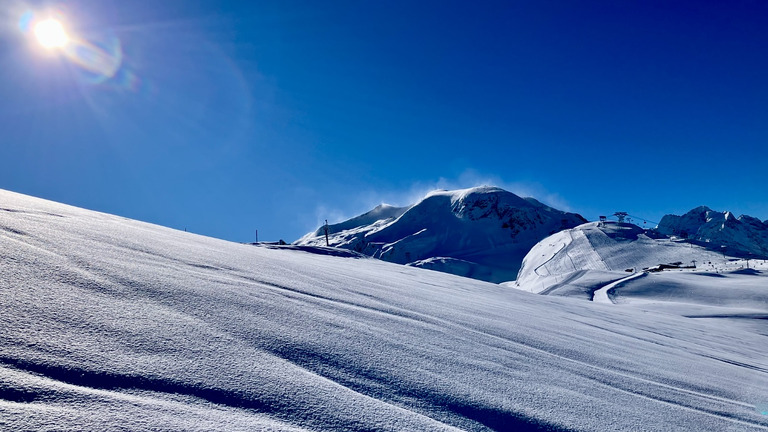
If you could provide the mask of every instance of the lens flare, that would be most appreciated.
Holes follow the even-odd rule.
[[[97,82],[102,82],[114,77],[120,69],[122,64],[123,55],[120,43],[118,39],[113,37],[104,37],[97,41],[73,40],[64,50],[65,56],[74,64],[80,67],[82,71],[88,73],[92,81]]]
[[[70,39],[63,26],[58,20],[52,19],[46,19],[35,24],[34,29],[34,34],[38,41],[43,47],[48,49],[63,48],[69,43]]]

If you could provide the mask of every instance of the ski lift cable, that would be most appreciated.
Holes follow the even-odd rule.
[[[658,225],[660,223],[658,222],[649,220],[649,219],[638,216],[632,215],[628,215],[628,216],[636,219],[640,219],[644,221],[644,222],[648,222],[652,224]]]
[[[638,220],[642,220],[649,223],[657,225],[660,223],[649,219],[634,215],[628,214],[625,216]],[[606,217],[608,218],[612,218],[617,219],[619,218],[615,215],[610,215]]]

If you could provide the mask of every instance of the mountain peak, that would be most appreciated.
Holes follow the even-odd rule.
[[[503,189],[491,185],[451,191],[441,190],[431,192],[413,206],[401,208],[386,208],[379,206],[367,213],[331,227],[329,242],[332,246],[350,249],[391,262],[420,266],[489,281],[498,282],[514,279],[524,255],[533,244],[554,232],[587,222],[581,215],[564,212],[544,205],[533,199],[525,199]],[[322,228],[295,242],[304,245],[326,244]]]
[[[701,205],[687,212],[687,214],[705,214],[709,212],[713,212],[713,210],[707,206],[703,205]]]
[[[750,254],[763,257],[768,256],[768,225],[751,216],[743,215],[737,218],[730,211],[718,212],[704,206],[700,206],[680,216],[674,215],[665,215],[661,220],[655,230],[662,235],[681,237],[717,248],[724,246],[735,253]]]

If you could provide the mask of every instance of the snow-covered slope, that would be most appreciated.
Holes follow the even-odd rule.
[[[331,246],[351,249],[386,261],[431,269],[493,282],[513,280],[518,272],[522,258],[535,243],[552,233],[586,222],[580,215],[560,211],[544,205],[532,198],[521,198],[505,190],[493,187],[479,187],[464,190],[432,192],[419,202],[407,208],[380,206],[365,214],[339,224],[329,226],[329,241]],[[296,241],[300,245],[326,245],[325,233],[323,227]]]
[[[517,281],[502,285],[535,293],[579,298],[647,311],[662,312],[716,322],[721,325],[727,321],[730,326],[768,336],[768,260],[734,258],[697,244],[661,237],[654,231],[645,231],[631,224],[606,223],[589,223],[554,235],[535,245],[526,257]],[[656,271],[642,272],[642,268],[650,268]]]
[[[536,296],[484,282],[370,259],[328,255],[328,250],[264,247],[236,244],[0,191],[0,431],[115,431],[404,430],[737,431],[768,431],[768,416],[760,414],[768,397],[768,337],[725,322],[710,322],[564,298]]]
[[[632,224],[609,222],[604,223],[592,222],[554,234],[535,245],[526,256],[515,283],[508,285],[530,292],[591,298],[592,293],[596,288],[625,277],[628,273],[661,264],[680,263],[685,266],[692,265],[694,260],[700,267],[712,262],[719,263],[724,260],[723,254],[686,242],[672,240],[642,229]]]
[[[702,205],[681,216],[667,215],[663,217],[656,229],[659,233],[669,236],[676,236],[692,240],[714,249],[724,247],[730,254],[768,258],[768,221],[763,222],[751,216],[743,215],[737,218],[730,212],[720,212],[714,211]]]
[[[733,318],[762,321],[757,323],[762,333],[768,334],[768,326],[765,322],[768,317],[768,262],[760,260],[751,260],[750,268],[746,268],[745,262],[736,261],[727,263],[732,269],[723,271],[693,271],[692,269],[654,273],[650,273],[622,284],[609,293],[611,299],[614,303],[670,311],[697,318]]]

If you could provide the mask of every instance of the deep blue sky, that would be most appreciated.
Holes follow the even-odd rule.
[[[664,213],[680,213],[700,205],[768,219],[768,3],[757,1],[501,1],[310,1],[76,0],[45,3],[13,0],[0,6],[0,188],[235,241],[251,241],[257,228],[262,240],[294,240],[327,218],[333,221],[361,213],[381,202],[407,204],[431,188],[457,188],[492,183],[591,218],[621,210],[657,221]],[[71,32],[109,54],[123,52],[112,78],[88,72],[60,53],[44,52],[18,24],[27,9],[40,15],[54,8],[65,18]]]

